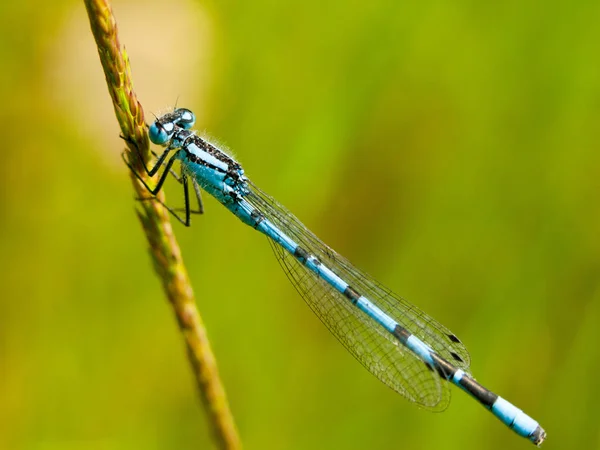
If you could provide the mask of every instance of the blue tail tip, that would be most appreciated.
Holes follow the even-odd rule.
[[[538,425],[534,432],[531,434],[530,439],[536,446],[540,447],[546,438],[546,434],[545,430]]]

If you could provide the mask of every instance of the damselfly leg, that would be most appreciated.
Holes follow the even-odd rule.
[[[176,174],[172,167],[176,159],[174,156],[169,159],[167,157],[171,149],[167,148],[162,155],[158,156],[158,160],[152,169],[149,170],[143,161],[138,146],[132,141],[120,136],[127,142],[131,143],[136,150],[138,158],[141,160],[146,173],[151,177],[157,173],[161,166],[165,166],[164,170],[160,175],[157,183],[155,187],[151,188],[140,175],[127,158],[126,151],[122,151],[122,157],[125,163],[135,176],[154,197],[145,197],[137,198],[138,201],[156,201],[166,209],[180,222],[185,226],[189,227],[191,223],[190,214],[203,214],[204,211],[200,188],[194,179],[192,182],[198,206],[197,211],[190,208],[188,177],[182,172],[180,176]],[[184,208],[172,208],[156,197],[162,188],[165,181],[170,173],[175,180],[183,186],[184,196]],[[175,211],[185,211],[185,218],[183,218]],[[151,152],[156,157],[156,152]]]

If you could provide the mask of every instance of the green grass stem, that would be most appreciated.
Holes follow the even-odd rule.
[[[183,336],[199,392],[218,446],[224,449],[240,449],[241,444],[222,383],[219,377],[216,361],[209,342],[206,331],[196,305],[192,288],[170,221],[169,213],[157,201],[139,202],[138,215],[147,238],[155,269],[176,315],[180,330]],[[84,0],[117,119],[123,136],[129,142],[128,157],[136,154],[131,145],[136,145],[145,159],[150,159],[149,142],[143,109],[133,90],[130,67],[127,54],[119,42],[116,22],[109,2],[105,0]],[[131,178],[136,197],[141,198],[149,196],[144,187],[132,173]],[[140,165],[139,158],[131,157],[133,165]],[[164,195],[161,191],[157,198],[164,203]]]

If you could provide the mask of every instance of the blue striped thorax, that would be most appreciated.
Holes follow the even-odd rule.
[[[243,196],[247,194],[246,180],[244,172],[239,163],[219,148],[188,129],[195,123],[195,115],[189,110],[182,107],[162,116],[154,121],[149,128],[149,135],[152,142],[162,145],[167,145],[167,150],[178,149],[175,155],[176,159],[180,160],[185,171],[197,181],[199,185],[213,195],[222,203],[229,203],[239,196]]]

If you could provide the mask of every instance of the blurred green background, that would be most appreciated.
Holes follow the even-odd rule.
[[[253,180],[290,209],[322,239],[361,268],[451,328],[469,347],[477,379],[536,418],[549,431],[545,449],[600,448],[598,374],[600,370],[600,68],[600,3],[592,2],[353,1],[253,2],[182,0],[172,2],[119,0],[113,3],[123,42],[130,55],[137,92],[149,116],[177,103],[199,113],[199,126],[232,150]],[[82,2],[61,0],[49,3],[8,1],[0,4],[0,119],[4,136],[1,171],[0,447],[8,449],[194,449],[210,447],[211,442],[174,318],[154,274],[138,221],[127,171],[118,156],[123,147]],[[533,448],[455,388],[451,408],[439,415],[416,408],[372,377],[333,338],[293,290],[264,239],[205,196],[206,216],[194,218],[193,228],[175,225],[243,441],[248,449],[494,449]],[[170,192],[171,202],[177,202],[180,192]]]

